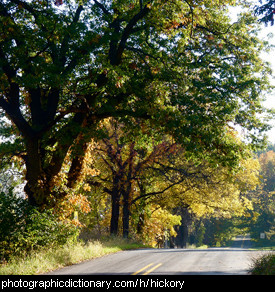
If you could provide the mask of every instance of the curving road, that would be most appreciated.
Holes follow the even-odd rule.
[[[237,237],[230,248],[187,249],[149,249],[133,250],[120,252],[78,264],[66,267],[62,269],[51,272],[50,275],[140,275],[243,275],[247,274],[252,258],[262,252],[250,250],[250,240],[246,237]]]

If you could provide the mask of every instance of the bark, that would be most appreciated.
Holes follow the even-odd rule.
[[[118,233],[119,222],[120,208],[120,196],[119,192],[115,191],[112,194],[112,211],[110,225],[110,234],[113,235],[117,235]]]
[[[190,224],[190,218],[191,220],[190,214],[188,210],[188,207],[179,207],[177,214],[182,216],[182,223],[180,226],[176,226],[175,231],[176,229],[177,235],[175,241],[176,246],[182,248],[186,248],[188,243],[189,228]]]
[[[67,187],[71,188],[74,187],[78,180],[81,174],[82,169],[84,162],[85,154],[88,148],[88,143],[84,143],[82,140],[83,144],[81,147],[80,153],[73,158],[72,161],[70,169],[68,175],[68,180]]]
[[[125,193],[123,197],[124,197],[123,200],[123,236],[124,238],[128,238],[129,234],[129,229],[130,213],[129,194],[127,194]]]
[[[134,166],[134,159],[136,155],[136,152],[134,148],[135,146],[135,142],[132,142],[130,146],[130,151],[129,156],[126,162],[127,162],[128,170],[127,176],[125,184],[123,184],[124,189],[123,194],[123,236],[124,238],[128,238],[129,234],[129,227],[130,215],[131,215],[130,211],[130,207],[132,203],[132,186],[133,178],[135,175]]]
[[[27,182],[24,189],[28,197],[30,204],[35,206],[39,206],[40,203],[38,197],[37,199],[37,195],[39,192],[39,182],[42,178],[42,174],[41,159],[39,155],[39,143],[38,139],[32,138],[34,139],[28,138],[30,139],[26,139],[26,146],[27,154],[25,158],[26,168],[26,178]],[[41,201],[43,196],[40,196],[40,201]]]
[[[144,222],[145,218],[144,213],[141,213],[139,216],[139,220],[137,226],[137,234],[142,234],[144,226]]]

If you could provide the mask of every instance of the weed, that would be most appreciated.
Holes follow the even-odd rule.
[[[250,273],[253,275],[275,275],[275,254],[273,253],[267,253],[269,254],[260,255],[262,256],[252,259],[252,265],[250,269]]]

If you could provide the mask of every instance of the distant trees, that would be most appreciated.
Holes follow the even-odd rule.
[[[274,184],[275,180],[274,149],[274,145],[269,145],[266,151],[262,151],[257,154],[257,158],[260,168],[258,169],[259,173],[258,184],[253,187],[255,188],[248,187],[246,190],[242,189],[242,196],[250,201],[253,209],[248,209],[243,215],[239,216],[232,215],[230,219],[225,217],[207,216],[200,218],[193,215],[189,216],[186,228],[188,228],[189,234],[187,240],[191,243],[196,243],[198,239],[193,237],[198,235],[198,226],[202,225],[205,230],[203,241],[203,243],[209,245],[224,244],[232,238],[232,237],[241,233],[250,233],[253,241],[257,244],[261,246],[265,245],[269,246],[274,245],[274,221],[275,217],[274,198],[275,191]],[[264,238],[260,238],[260,233],[264,234]]]
[[[275,175],[275,153],[273,150],[263,153],[259,156],[259,160],[261,167],[261,185],[257,189],[255,193],[252,193],[252,197],[254,208],[256,214],[255,219],[252,223],[250,227],[250,231],[252,236],[256,241],[260,241],[260,233],[265,233],[265,240],[262,240],[262,242],[268,241],[274,243],[275,239],[275,232],[274,228],[275,224]]]

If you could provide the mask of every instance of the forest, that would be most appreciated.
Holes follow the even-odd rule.
[[[85,235],[98,239],[108,235],[134,239],[155,247],[162,247],[166,244],[183,247],[189,244],[216,246],[221,245],[240,232],[250,233],[257,243],[260,233],[264,233],[264,242],[270,245],[274,244],[275,147],[267,142],[266,132],[270,127],[268,121],[274,117],[274,111],[263,107],[264,97],[272,91],[270,65],[261,58],[261,53],[270,49],[268,42],[260,40],[259,15],[268,15],[260,20],[272,24],[270,6],[250,7],[249,1],[164,0],[63,0],[2,0],[0,4],[0,252],[0,261],[4,262],[15,254],[55,244],[60,245]],[[233,7],[243,8],[236,22],[232,22],[229,11]]]

